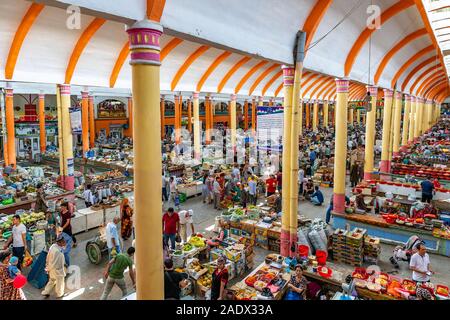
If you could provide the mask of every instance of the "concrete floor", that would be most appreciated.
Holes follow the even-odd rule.
[[[79,267],[81,276],[81,285],[79,289],[66,289],[67,296],[62,299],[67,300],[95,300],[100,298],[103,288],[103,271],[107,261],[106,256],[100,266],[92,265],[89,261],[85,252],[86,241],[92,239],[95,235],[97,231],[93,230],[76,236],[79,242],[78,246],[72,250],[72,264]],[[210,227],[214,225],[215,217],[220,214],[220,211],[214,210],[212,205],[202,204],[201,197],[188,199],[186,203],[182,204],[181,209],[194,209],[194,220],[196,231],[204,232],[206,228]],[[444,284],[450,287],[450,267],[449,258],[432,254],[430,254],[431,262],[436,274],[433,278],[433,282]],[[320,218],[325,219],[325,213],[332,194],[332,189],[322,189],[325,197],[325,204],[321,207],[314,206],[305,201],[301,201],[299,209],[302,214],[310,218]],[[389,272],[394,270],[389,262],[389,258],[392,254],[393,246],[383,244],[381,257],[379,265],[383,272]],[[24,288],[25,295],[28,299],[35,300],[43,299],[39,290],[29,285]],[[259,248],[255,248],[257,256],[255,261],[255,265],[263,261],[267,252]],[[398,275],[411,278],[411,274],[406,263],[402,263]],[[112,291],[109,299],[120,299],[122,293],[116,286]],[[126,280],[130,291],[131,289],[131,281],[126,274]],[[125,248],[131,245],[131,241],[128,241],[124,244]],[[349,266],[349,274],[353,268]],[[164,208],[168,208],[167,203]]]

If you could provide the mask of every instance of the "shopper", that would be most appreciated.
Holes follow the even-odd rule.
[[[249,200],[250,204],[255,206],[257,202],[257,183],[254,177],[252,176],[249,181],[248,183],[249,189]]]
[[[8,267],[10,259],[12,256],[8,250],[0,252],[0,301],[13,300],[24,300],[26,299],[22,289],[18,289],[14,287],[12,278],[10,279],[8,271]]]
[[[298,265],[295,266],[295,274],[291,276],[291,278],[288,284],[288,292],[285,299],[288,300],[305,300],[306,290],[308,285],[308,281],[306,279],[303,274],[303,270],[302,266],[298,264]]]
[[[127,253],[120,253],[115,257],[110,260],[106,268],[104,275],[105,281],[105,285],[104,290],[101,297],[101,300],[106,300],[111,292],[114,285],[118,286],[122,292],[122,297],[127,296],[127,289],[124,277],[124,272],[129,268],[129,275],[134,287],[135,287],[135,273],[133,267],[133,262],[132,258],[135,252],[135,247],[131,247],[127,249]]]
[[[325,220],[327,224],[329,224],[331,219],[331,213],[333,210],[333,194],[331,197],[330,204],[327,210],[326,214],[326,218]],[[345,200],[347,206],[348,205],[350,204],[350,198],[347,196],[345,196]]]
[[[175,204],[177,193],[177,185],[175,177],[171,176],[173,177],[170,177],[169,182],[170,200]]]
[[[423,243],[418,244],[418,252],[417,252],[411,256],[410,265],[410,270],[412,270],[412,278],[415,282],[420,283],[430,282],[430,276],[434,273],[431,267],[429,256]]]
[[[350,174],[350,178],[351,186],[352,188],[356,187],[359,181],[359,167],[358,162],[355,161],[352,165],[351,163]]]
[[[211,298],[211,300],[225,300],[226,287],[228,283],[229,277],[228,271],[226,267],[226,256],[220,256],[217,260],[217,267],[214,271],[212,275]]]
[[[120,221],[120,217],[114,217],[112,222],[109,222],[106,227],[106,237],[108,250],[109,258],[110,259],[115,255],[121,252],[120,240],[119,237],[118,233],[117,226]]]
[[[167,202],[168,200],[167,188],[168,184],[168,180],[165,175],[163,170],[162,175],[162,201],[163,201]]]
[[[94,196],[91,189],[92,189],[92,185],[87,183],[85,191],[83,192],[83,196],[85,203],[86,208],[88,208],[92,206],[95,202]]]
[[[172,207],[162,216],[163,228],[163,241],[165,246],[168,247],[170,239],[171,245],[171,249],[174,250],[175,248],[176,239],[180,234],[180,219],[178,213],[176,213]]]
[[[123,240],[125,241],[131,237],[132,233],[132,229],[133,225],[132,224],[133,210],[129,204],[129,202],[128,198],[124,198],[122,201],[120,209],[121,215],[121,235]]]
[[[277,186],[277,181],[275,176],[274,175],[270,175],[270,176],[266,181],[266,185],[267,197],[269,197],[274,194],[275,194]]]
[[[60,207],[61,227],[62,227],[64,232],[67,234],[72,237],[73,243],[73,247],[74,249],[77,245],[77,241],[75,237],[72,232],[71,221],[72,215],[69,209],[69,203],[67,202],[63,202]]]
[[[12,252],[13,256],[17,257],[19,261],[18,262],[18,266],[19,270],[21,270],[24,257],[25,253],[27,250],[27,245],[26,236],[27,230],[25,226],[21,221],[20,215],[14,215],[13,220],[12,234],[11,235],[2,249],[8,249],[12,242],[13,249],[12,247]]]
[[[319,188],[319,186],[316,186],[314,187],[315,191],[311,196],[311,201],[314,205],[319,206],[321,206],[322,205],[324,201],[324,197],[322,193]]]
[[[49,276],[49,279],[47,285],[41,293],[44,297],[49,297],[54,288],[57,299],[63,297],[65,288],[65,279],[66,271],[64,266],[65,260],[63,252],[65,248],[66,244],[64,239],[61,234],[56,240],[56,243],[51,246],[48,252],[46,260],[46,265],[45,269]]]
[[[187,241],[187,231],[190,227],[191,231],[191,235],[192,237],[195,233],[194,229],[193,214],[193,210],[183,210],[178,213],[179,215],[180,232],[181,238],[185,244]]]
[[[209,176],[206,172],[203,176],[202,181],[203,182],[202,187],[202,199],[204,204],[208,201],[209,204],[209,193],[208,186]]]
[[[304,187],[305,173],[305,172],[303,168],[300,168],[298,172],[298,176],[299,190],[299,194],[303,196]]]
[[[431,203],[432,198],[433,200],[434,189],[434,185],[432,181],[431,182],[431,177],[427,177],[427,179],[421,182],[422,194],[422,202]]]
[[[220,179],[221,178],[217,177],[216,178],[213,185],[214,199],[214,209],[219,210],[220,210],[220,201],[223,188],[220,186]]]
[[[65,233],[61,227],[58,227],[56,233],[56,237],[63,237],[66,243],[66,245],[63,251],[64,256],[65,260],[65,264],[67,267],[70,266],[70,254],[72,247],[73,242],[71,237],[66,233]]]
[[[43,185],[44,184],[40,183],[35,187],[37,188],[36,193],[36,201],[34,207],[34,212],[47,212],[48,208],[45,201],[45,193],[43,189]]]
[[[173,259],[167,258],[164,262],[164,300],[180,300],[181,288],[185,287],[188,283],[187,278],[188,280],[188,276],[186,273],[174,272]]]

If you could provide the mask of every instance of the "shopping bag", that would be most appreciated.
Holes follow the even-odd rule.
[[[24,260],[23,258],[22,267],[24,268],[28,267],[32,264],[33,260],[33,259],[28,250],[26,252],[25,250]]]

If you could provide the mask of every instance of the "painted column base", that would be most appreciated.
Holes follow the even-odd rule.
[[[75,179],[74,176],[60,176],[60,186],[66,190],[69,191],[74,191],[75,187],[74,186]]]
[[[388,160],[381,160],[380,163],[380,172],[385,173],[389,173],[390,171],[390,161]]]
[[[297,246],[298,241],[298,237],[297,233],[291,233],[290,236],[290,257],[296,257],[298,250],[298,244]],[[292,250],[293,248],[293,252]]]
[[[280,254],[284,257],[286,257],[290,256],[290,234],[289,230],[283,230],[282,228],[280,238]]]
[[[372,180],[372,173],[370,172],[364,172],[364,180]]]
[[[336,194],[336,192],[333,196],[333,211],[343,214],[345,213],[345,194]]]
[[[397,157],[400,156],[400,152],[393,152],[393,157]]]

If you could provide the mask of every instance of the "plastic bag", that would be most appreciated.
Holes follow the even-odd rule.
[[[32,264],[33,260],[33,259],[28,250],[26,252],[25,250],[24,260],[23,258],[22,267],[24,268],[28,267]]]

